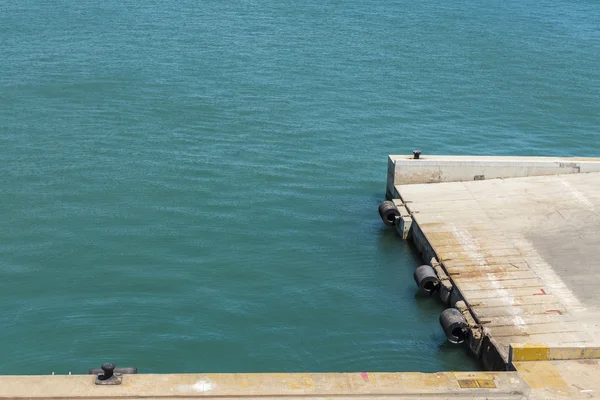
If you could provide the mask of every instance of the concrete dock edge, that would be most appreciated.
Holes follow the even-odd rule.
[[[417,161],[413,156],[401,155],[389,155],[388,160],[388,166],[386,192],[388,199],[397,197],[395,185],[452,182],[456,182],[538,176],[595,172],[600,172],[600,158],[539,157],[501,157],[479,156],[436,156],[421,155]]]
[[[481,197],[477,201],[474,196],[503,187],[518,187],[517,201],[526,202],[526,207],[535,207],[535,201],[557,202],[550,193],[571,193],[572,203],[558,198],[561,209],[555,212],[562,218],[579,218],[587,213],[591,216],[598,214],[595,204],[600,196],[593,188],[600,170],[600,158],[449,156],[414,156],[390,155],[388,161],[386,196],[404,208],[411,217],[410,232],[401,236],[412,241],[423,261],[430,263],[440,280],[439,293],[442,301],[446,306],[458,308],[473,331],[466,342],[487,370],[505,370],[510,367],[514,356],[518,362],[530,361],[547,353],[549,360],[564,360],[584,358],[598,359],[593,336],[576,333],[578,327],[569,323],[567,308],[559,303],[563,301],[573,307],[578,303],[560,280],[545,264],[529,243],[510,232],[496,244],[494,235],[503,235],[489,215],[511,217],[511,208],[504,211],[502,202],[497,203],[499,207],[484,210],[478,201],[491,204],[495,198]],[[526,341],[529,336],[549,340],[559,336],[566,342],[583,342],[581,346],[530,345]],[[544,278],[544,285],[522,257],[529,257]],[[528,183],[517,179],[537,179],[530,184],[541,188],[539,195],[526,190]],[[513,336],[517,341],[509,351],[506,339]],[[502,304],[513,306],[510,312],[502,313]],[[475,298],[476,311],[470,304],[469,298]],[[493,183],[495,181],[512,181],[504,185]],[[538,295],[548,295],[548,288],[552,288],[551,296],[534,297]],[[540,205],[540,216],[548,209]],[[575,175],[582,176],[576,179],[561,178]],[[480,181],[492,181],[482,187]],[[452,273],[445,266],[450,261]],[[493,335],[498,332],[502,343]],[[553,334],[556,329],[565,335]],[[497,192],[502,198],[507,192]],[[435,237],[433,241],[428,237],[430,233]],[[453,276],[463,282],[457,284]]]

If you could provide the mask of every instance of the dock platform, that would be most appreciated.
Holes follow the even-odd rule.
[[[543,344],[550,348],[572,348],[574,353],[596,348],[600,340],[600,261],[596,253],[600,242],[600,159],[444,157],[435,156],[415,159],[404,156],[390,156],[388,176],[388,193],[402,213],[400,232],[412,239],[424,260],[435,266],[445,287],[447,306],[459,308],[473,329],[468,344],[488,369],[499,370],[510,368],[510,346],[514,344]],[[600,353],[590,353],[591,358],[600,358]]]
[[[441,400],[458,399],[481,400],[544,400],[555,399],[574,400],[596,398],[600,395],[600,383],[597,378],[600,365],[598,359],[572,360],[559,359],[571,353],[565,352],[555,354],[542,347],[524,346],[510,349],[520,361],[514,361],[516,371],[492,372],[477,371],[473,372],[403,373],[357,372],[353,373],[209,374],[155,374],[123,375],[119,385],[98,385],[93,375],[0,376],[0,399],[150,399],[277,399],[296,400],[346,398],[370,400],[399,399]]]
[[[444,372],[427,374],[417,373],[356,373],[217,374],[194,374],[124,375],[122,385],[94,385],[94,377],[88,375],[22,376],[0,376],[0,399],[17,399],[22,398],[45,399],[205,399],[284,399],[288,400],[344,398],[378,400],[395,398],[412,399],[485,399],[512,400],[529,398],[532,390],[517,372]]]

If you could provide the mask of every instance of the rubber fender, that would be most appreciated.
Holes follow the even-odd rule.
[[[400,212],[392,201],[383,201],[380,205],[378,210],[384,224],[389,226],[393,226],[397,217],[400,217]]]
[[[442,327],[449,341],[456,344],[464,342],[466,338],[469,327],[465,319],[459,310],[452,308],[448,308],[441,313],[439,320]]]
[[[429,265],[422,265],[415,269],[414,275],[414,279],[421,292],[427,295],[431,295],[439,289],[440,281],[434,269]]]

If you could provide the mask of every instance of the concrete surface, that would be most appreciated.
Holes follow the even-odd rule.
[[[45,399],[54,398],[204,398],[250,398],[273,399],[278,398],[293,399],[324,398],[387,399],[391,398],[450,399],[462,398],[475,399],[525,399],[529,394],[529,387],[519,376],[517,372],[493,373],[479,372],[449,372],[429,374],[413,373],[361,373],[244,374],[179,374],[157,375],[125,375],[120,386],[95,386],[93,376],[0,376],[0,399],[29,398]]]
[[[390,155],[388,159],[388,173],[386,195],[388,199],[396,198],[394,191],[394,185],[486,180],[490,179],[539,176],[550,175],[593,172],[600,172],[600,158],[570,158],[548,157],[500,157],[478,156],[441,156],[424,154],[416,161],[412,156],[400,155]]]
[[[425,260],[432,256],[439,260],[453,284],[452,303],[463,299],[474,318],[494,341],[502,361],[508,364],[508,348],[511,343],[546,343],[552,346],[594,346],[600,340],[600,297],[597,293],[600,282],[600,262],[596,256],[600,235],[600,172],[578,174],[431,184],[396,185],[395,189],[413,219],[412,238]]]
[[[415,399],[497,399],[513,400],[524,399],[540,400],[557,399],[587,399],[598,398],[600,391],[600,382],[597,378],[600,367],[600,360],[594,359],[515,362],[515,372],[448,372],[428,374],[414,373],[365,373],[227,374],[176,374],[154,375],[125,375],[120,386],[98,386],[94,384],[95,377],[89,375],[57,376],[0,376],[0,399],[55,399],[59,398],[80,399],[124,399],[129,398],[176,399],[287,399],[291,400],[345,398],[379,400],[394,398]]]
[[[600,398],[600,381],[598,378],[600,371],[600,360],[594,359],[586,359],[584,360],[571,360],[524,362],[515,363],[515,368],[519,371],[519,375],[527,384],[530,388],[529,398],[538,400],[559,399],[596,399]]]

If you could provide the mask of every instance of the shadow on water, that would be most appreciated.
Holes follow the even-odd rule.
[[[378,235],[378,246],[379,251],[386,252],[394,251],[395,252],[402,247],[403,242],[401,238],[397,232],[393,227],[385,226],[382,223]]]
[[[437,321],[438,316],[445,308],[443,304],[436,293],[431,296],[426,295],[418,291],[415,283],[414,288],[414,303],[418,312],[422,318],[429,318],[434,314]]]
[[[444,335],[441,334],[440,342],[437,354],[442,364],[447,370],[456,369],[456,365],[462,364],[463,368],[460,370],[483,370],[484,368],[480,360],[475,357],[471,352],[466,343],[458,344],[453,344],[447,341]]]
[[[412,315],[405,315],[406,323],[410,321],[415,324],[413,328],[415,332],[419,332],[422,343],[429,348],[428,352],[437,359],[443,370],[483,370],[481,363],[473,355],[465,344],[457,345],[449,343],[439,323],[439,315],[446,307],[441,301],[437,292],[430,296],[420,292],[413,278],[414,270],[420,265],[425,264],[412,241],[402,240],[394,227],[384,226],[379,219],[380,227],[377,233],[377,243],[380,254],[395,272],[393,279],[399,280],[395,286],[398,301],[403,305],[410,305]]]
[[[466,344],[453,344],[448,341],[439,323],[439,315],[446,307],[441,301],[436,293],[430,296],[422,293],[417,290],[415,284],[414,301],[418,314],[423,321],[428,321],[432,329],[430,336],[431,343],[437,343],[437,349],[436,356],[439,358],[443,365],[447,365],[449,369],[456,368],[456,361],[459,360],[464,366],[463,370],[479,370],[483,369],[481,362],[472,353]]]
[[[422,264],[422,261],[417,250],[411,241],[403,240],[394,227],[386,226],[380,221],[381,227],[378,233],[378,248],[380,252],[387,253],[401,253],[408,258],[402,261],[409,262],[415,265],[415,267]]]

